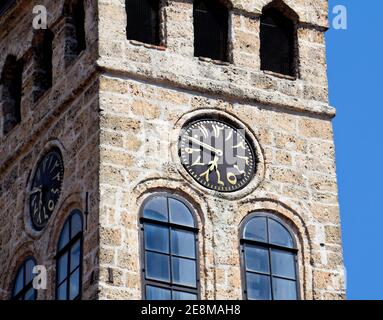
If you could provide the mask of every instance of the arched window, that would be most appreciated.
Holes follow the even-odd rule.
[[[148,300],[193,300],[198,298],[199,277],[197,260],[198,254],[198,231],[195,219],[193,215],[191,207],[182,199],[176,196],[168,194],[158,194],[151,198],[143,205],[141,213],[141,219],[143,250],[143,274],[145,297]]]
[[[260,45],[261,69],[291,76],[296,76],[296,29],[294,21],[285,16],[279,9],[271,6],[264,9],[261,18],[260,35],[261,47]],[[285,10],[293,11],[286,7]],[[295,16],[294,11],[290,14]]]
[[[159,20],[160,0],[126,0],[126,4],[127,24],[126,29],[127,39],[131,40],[135,40],[146,43],[154,45],[160,45],[160,35],[159,26],[160,22]]]
[[[34,64],[33,77],[34,84],[33,91],[33,98],[35,102],[52,86],[52,51],[53,33],[49,30],[44,30],[42,29],[37,31],[32,42]]]
[[[244,286],[244,291],[246,299],[267,300],[294,300],[299,299],[296,261],[297,257],[297,250],[294,239],[289,231],[280,220],[272,215],[259,213],[260,214],[254,214],[244,221],[241,230],[241,252]]]
[[[61,300],[77,300],[81,299],[82,284],[82,260],[83,254],[82,250],[83,232],[82,213],[78,210],[74,210],[66,221],[61,232],[58,245],[56,273],[56,299]]]
[[[85,20],[85,15],[84,0],[66,0],[64,7],[64,15],[66,18],[66,37],[65,54],[67,57],[69,63],[84,50],[86,49],[86,43]]]
[[[33,277],[34,279],[33,269],[36,264],[35,260],[31,257],[27,257],[19,268],[15,277],[12,292],[12,300],[36,300],[37,296],[37,291],[33,287]]]
[[[5,135],[12,130],[21,120],[21,109],[22,87],[22,82],[23,64],[21,60],[17,60],[15,56],[9,55],[6,59],[2,72],[0,82],[2,86],[1,95],[1,99],[3,115],[3,131]]]
[[[227,50],[228,42],[228,27],[229,15],[227,6],[220,0],[195,0],[193,12],[194,18],[194,55],[197,57],[207,57],[215,60],[228,61],[228,54]]]

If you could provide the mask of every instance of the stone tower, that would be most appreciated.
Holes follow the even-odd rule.
[[[335,109],[329,105],[324,32],[328,29],[326,0],[250,0],[210,1],[219,7],[213,17],[223,22],[218,32],[209,23],[198,25],[198,17],[211,9],[199,0],[162,0],[155,4],[149,1],[156,16],[150,18],[152,37],[139,41],[140,30],[132,30],[132,13],[138,1],[109,0],[21,1],[7,1],[0,9],[0,272],[0,299],[31,298],[33,292],[27,279],[20,279],[20,269],[28,275],[30,263],[46,267],[47,288],[35,291],[36,299],[72,298],[91,299],[148,299],[149,286],[156,286],[156,275],[150,278],[148,223],[143,220],[151,199],[172,199],[191,212],[195,223],[189,228],[196,238],[195,258],[188,260],[197,273],[194,286],[187,292],[201,299],[241,299],[259,297],[277,298],[289,291],[287,282],[293,283],[296,299],[344,299],[344,277],[332,125]],[[253,153],[255,165],[245,186],[224,193],[200,184],[181,161],[179,143],[183,128],[200,119],[216,120],[242,130]],[[278,259],[274,261],[273,251],[281,249],[271,239],[271,223],[276,224],[291,235],[291,246],[286,245],[296,264],[294,276],[280,287],[277,280]],[[268,266],[250,265],[247,248],[252,246],[250,224],[252,216],[268,220]],[[181,290],[184,273],[172,268],[172,279],[159,285],[167,298]],[[43,5],[48,12],[47,30],[35,30],[32,26],[35,5]],[[291,34],[281,38],[267,34],[279,20]],[[220,42],[201,43],[205,33],[221,32]],[[289,51],[277,50],[275,60],[268,49],[286,43]],[[214,45],[222,45],[216,56],[212,53]],[[168,267],[158,267],[165,279]],[[262,267],[266,283],[258,280]],[[161,222],[166,230],[178,227]],[[172,266],[178,257],[169,252]],[[282,67],[279,60],[285,53],[286,58]],[[81,246],[74,251],[76,240]],[[207,175],[214,176],[214,167]]]

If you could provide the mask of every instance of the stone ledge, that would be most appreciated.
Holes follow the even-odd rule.
[[[155,69],[149,65],[141,65],[138,67],[133,63],[121,63],[121,59],[101,58],[97,62],[98,67],[102,73],[110,74],[113,77],[118,77],[149,81],[158,84],[165,84],[180,89],[197,92],[223,96],[227,99],[235,99],[247,102],[253,102],[268,105],[282,109],[312,114],[320,115],[326,118],[333,118],[336,114],[335,108],[324,102],[320,102],[287,95],[276,91],[256,88],[247,81],[238,84],[236,83],[235,79],[230,79],[226,71],[225,76],[227,81],[219,81],[201,77],[193,77],[193,74],[187,75],[183,74],[179,75],[172,71],[172,69],[162,65]],[[264,76],[264,72],[251,72],[252,76],[260,75]],[[237,70],[232,69],[232,73],[235,74]],[[222,67],[210,64],[218,68]],[[248,77],[241,77],[246,80]],[[190,69],[194,69],[192,65]],[[285,81],[291,82],[289,79]]]

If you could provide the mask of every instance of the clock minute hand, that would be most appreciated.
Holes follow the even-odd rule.
[[[222,156],[223,154],[222,150],[217,149],[207,144],[202,142],[197,139],[192,137],[188,137],[189,140],[197,144],[198,145],[202,146],[202,147],[215,153],[219,156]]]

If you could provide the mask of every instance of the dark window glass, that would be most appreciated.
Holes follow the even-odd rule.
[[[246,222],[244,226],[241,242],[245,281],[246,285],[245,294],[248,299],[267,300],[289,300],[298,298],[298,292],[296,262],[297,251],[292,237],[288,229],[270,215],[264,214],[259,216],[255,216]]]
[[[178,200],[174,199],[169,199],[169,200],[170,222],[176,224],[192,227],[194,227],[194,219],[190,211],[185,204]]]
[[[159,28],[159,0],[126,0],[127,26],[126,28],[127,38],[131,40],[135,40],[146,43],[156,45],[160,45]]]
[[[296,39],[294,22],[287,18],[279,10],[272,8],[265,9],[261,17],[260,37],[261,41],[261,47],[260,51],[261,59],[261,69],[275,72],[286,75],[295,76],[295,37]]]
[[[247,285],[247,293],[248,299],[265,300],[271,300],[271,296],[270,277],[264,275],[252,273],[248,273],[246,277]]]
[[[26,258],[17,271],[13,286],[12,295],[12,300],[36,300],[37,296],[37,291],[33,287],[33,277],[34,279],[33,269],[36,264],[34,258]]]
[[[61,300],[77,300],[81,298],[81,285],[82,263],[82,246],[83,238],[82,215],[79,210],[74,210],[66,221],[62,229],[59,240],[58,245],[56,277],[56,299]]]
[[[143,243],[144,255],[144,276],[146,292],[145,297],[149,300],[174,299],[174,300],[197,299],[198,293],[197,256],[197,245],[196,247],[197,233],[196,224],[193,215],[188,206],[180,199],[165,195],[152,197],[145,205],[142,210]]]
[[[157,287],[148,285],[147,287],[146,285],[146,299],[149,300],[171,300],[171,290]]]
[[[0,84],[2,87],[2,96],[1,96],[3,116],[3,133],[6,134],[10,132],[21,120],[21,109],[22,87],[23,61],[17,60],[15,56],[10,55],[6,58],[3,69],[1,75]]]
[[[194,55],[198,57],[207,57],[216,60],[227,61],[228,23],[228,8],[219,0],[195,0],[193,13],[194,17]]]
[[[244,232],[244,237],[249,240],[267,242],[267,233],[266,222],[266,218],[262,217],[258,217],[253,219],[247,223]]]

